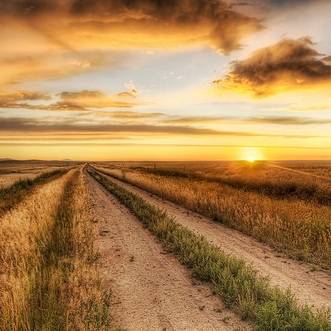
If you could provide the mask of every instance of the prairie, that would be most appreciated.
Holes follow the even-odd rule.
[[[329,163],[298,163],[252,164],[236,162],[108,162],[88,164],[34,161],[20,162],[7,161],[0,164],[0,178],[12,178],[0,191],[0,331],[123,330],[162,330],[166,329],[191,330],[294,330],[331,331],[330,311],[331,281],[331,208],[329,204]]]
[[[104,169],[107,173],[127,181],[222,223],[252,236],[289,255],[298,259],[317,264],[322,267],[330,269],[331,263],[331,209],[328,205],[328,200],[331,196],[327,193],[330,187],[327,183],[316,181],[314,194],[308,195],[307,182],[311,178],[294,177],[293,182],[296,181],[296,189],[292,195],[287,190],[288,181],[281,168],[279,175],[277,167],[270,170],[278,174],[269,179],[264,168],[258,168],[255,173],[250,167],[246,176],[241,166],[236,173],[240,181],[240,185],[232,178],[219,181],[220,177],[207,175],[196,175],[196,170],[192,172],[191,168],[185,172],[177,167],[173,168],[157,167],[136,167],[130,168]],[[272,187],[273,195],[264,191],[266,186]],[[324,200],[322,204],[316,202],[319,198]],[[213,171],[207,169],[205,173],[209,174]],[[256,189],[251,189],[252,185]]]
[[[255,324],[255,330],[282,330],[286,328],[292,330],[316,330],[329,328],[328,313],[313,314],[308,307],[299,307],[295,301],[290,291],[283,292],[277,288],[270,287],[268,279],[258,276],[255,270],[243,261],[225,254],[202,237],[177,224],[173,219],[169,218],[165,212],[152,206],[136,195],[122,188],[105,176],[92,169],[88,172],[102,185],[134,213],[137,217],[152,233],[156,235],[167,250],[178,256],[179,261],[190,268],[194,277],[212,284],[214,291],[222,297],[227,307],[234,309],[243,319],[251,321]]]

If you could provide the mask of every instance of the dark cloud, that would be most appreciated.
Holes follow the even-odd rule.
[[[58,95],[64,100],[68,99],[73,100],[71,99],[90,98],[99,98],[104,96],[105,95],[101,92],[96,90],[84,90],[80,91],[73,91],[75,92],[69,91],[62,92]]]
[[[148,135],[152,134],[169,135],[203,135],[233,137],[265,137],[267,136],[289,138],[311,138],[316,136],[301,135],[262,133],[235,131],[223,131],[204,128],[199,128],[187,126],[155,125],[150,125],[138,124],[140,125],[120,124],[81,124],[73,121],[53,122],[49,122],[45,119],[15,118],[3,118],[0,123],[0,130],[4,133],[12,132],[19,133],[46,133],[49,135],[56,133],[62,133],[71,135],[85,133],[93,134],[102,133],[109,134],[116,133],[136,135]]]
[[[167,126],[145,125],[124,125],[102,124],[91,124],[87,125],[82,124],[52,123],[42,120],[23,118],[3,118],[0,123],[0,129],[4,132],[12,131],[35,132],[45,132],[49,133],[56,132],[91,132],[91,133],[95,132],[116,133],[120,132],[125,133],[133,133],[148,134],[152,133],[157,134],[175,134],[208,135],[217,135],[221,133],[215,130],[195,128],[184,126]],[[238,132],[227,132],[226,135],[238,135]],[[242,133],[242,135],[247,135],[246,133]]]
[[[257,96],[263,96],[285,90],[294,89],[327,82],[331,82],[331,66],[319,52],[314,49],[314,45],[310,38],[307,37],[299,39],[285,39],[271,46],[257,50],[251,56],[244,60],[234,62],[231,70],[225,79],[215,80],[214,84],[220,88],[239,90],[247,90],[252,92]]]
[[[331,123],[331,119],[318,119],[302,117],[290,116],[277,117],[273,117],[269,116],[271,117],[252,117],[245,120],[247,122],[266,124],[270,124],[289,125],[304,125],[319,124],[317,125],[324,124],[329,124]]]
[[[204,38],[211,41],[218,49],[227,52],[239,47],[242,37],[252,32],[262,28],[261,23],[256,19],[236,11],[224,1],[220,0],[169,0],[165,1],[153,0],[70,0],[63,1],[53,0],[11,0],[0,2],[0,16],[20,17],[32,23],[32,27],[40,30],[42,34],[65,48],[74,49],[71,45],[54,34],[43,21],[43,17],[52,18],[67,18],[72,22],[71,27],[79,28],[92,26],[113,29],[121,28],[123,31],[131,27],[143,31],[152,37],[155,31],[153,27],[163,30],[165,35],[177,34],[183,29],[186,34],[191,26],[195,29],[200,26],[204,33],[196,36],[191,29],[191,39]],[[42,25],[47,26],[45,30]]]

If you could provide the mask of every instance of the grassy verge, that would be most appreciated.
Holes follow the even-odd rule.
[[[313,313],[308,307],[299,307],[290,292],[285,292],[277,288],[271,287],[266,279],[258,276],[256,272],[242,261],[225,254],[201,236],[197,235],[173,221],[166,213],[145,202],[144,200],[113,183],[108,178],[93,170],[89,170],[91,175],[122,203],[132,211],[135,215],[152,233],[156,235],[164,246],[178,257],[181,263],[190,268],[194,277],[210,283],[216,293],[220,295],[227,306],[237,312],[244,319],[251,321],[255,326],[255,330],[262,331],[268,330],[323,331],[331,331],[330,312]]]
[[[93,243],[96,236],[96,229],[86,210],[84,197],[85,189],[82,182],[79,182],[77,171],[72,180],[68,182],[64,190],[57,213],[55,217],[50,239],[43,251],[43,263],[40,271],[37,275],[31,299],[30,324],[32,330],[82,330],[87,331],[106,330],[109,325],[109,295],[103,291],[101,280],[98,270],[98,253],[94,247]]]
[[[331,222],[331,208],[301,201],[277,200],[260,194],[242,191],[218,184],[184,178],[178,178],[132,172],[126,172],[119,170],[107,170],[97,169],[102,173],[115,177],[184,207],[251,236],[292,258],[316,264],[325,269],[331,269]]]
[[[62,175],[69,171],[68,167],[67,169],[57,169],[49,172],[43,173],[34,179],[23,179],[16,182],[11,186],[6,188],[0,189],[0,216],[11,209],[25,197],[28,192],[36,186],[42,184],[49,182],[49,181],[57,178]]]

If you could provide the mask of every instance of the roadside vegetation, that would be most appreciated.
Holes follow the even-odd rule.
[[[44,184],[61,176],[70,170],[68,167],[63,169],[57,169],[50,171],[42,173],[33,179],[28,178],[20,179],[10,186],[4,188],[0,188],[0,216],[14,207],[18,203],[23,200],[28,193],[35,187],[38,185]]]
[[[328,270],[331,266],[331,208],[313,203],[297,200],[273,199],[265,195],[241,190],[217,183],[191,178],[172,176],[157,175],[134,170],[97,168],[102,172],[132,184],[182,206],[249,235],[294,258],[316,264]]]
[[[136,195],[120,187],[111,181],[108,177],[93,169],[89,169],[90,174],[123,204],[132,211],[135,216],[158,238],[167,250],[175,254],[182,264],[190,268],[194,277],[210,283],[215,293],[221,296],[227,306],[237,312],[245,320],[252,322],[256,330],[260,331],[271,330],[321,331],[331,330],[330,312],[314,312],[308,307],[300,307],[295,301],[291,293],[270,286],[268,280],[260,276],[249,266],[240,260],[225,254],[218,248],[210,243],[203,237],[195,234],[168,217],[165,212],[152,206]]]
[[[107,330],[109,322],[109,294],[104,292],[101,279],[98,270],[98,253],[93,243],[96,236],[96,226],[86,207],[86,193],[83,181],[78,170],[71,170],[67,175],[44,186],[42,190],[31,195],[10,213],[6,214],[0,221],[0,294],[0,330],[46,330]]]

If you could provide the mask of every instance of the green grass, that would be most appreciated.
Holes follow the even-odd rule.
[[[6,188],[0,189],[0,216],[11,209],[25,197],[28,192],[38,185],[44,184],[61,176],[69,171],[69,168],[65,169],[57,169],[49,172],[43,173],[34,179],[22,179],[16,182],[12,185]]]
[[[187,266],[191,271],[193,276],[210,284],[216,294],[220,295],[227,306],[238,313],[242,318],[253,323],[256,331],[281,331],[285,330],[302,331],[331,331],[330,311],[313,312],[308,306],[300,307],[295,300],[290,292],[271,287],[267,279],[261,277],[249,266],[243,261],[223,253],[220,249],[210,243],[203,237],[195,234],[186,228],[178,224],[163,211],[152,206],[136,195],[120,187],[112,182],[105,176],[90,168],[89,173],[123,204],[132,211],[135,216],[160,240],[164,247],[177,256],[181,263]]]

